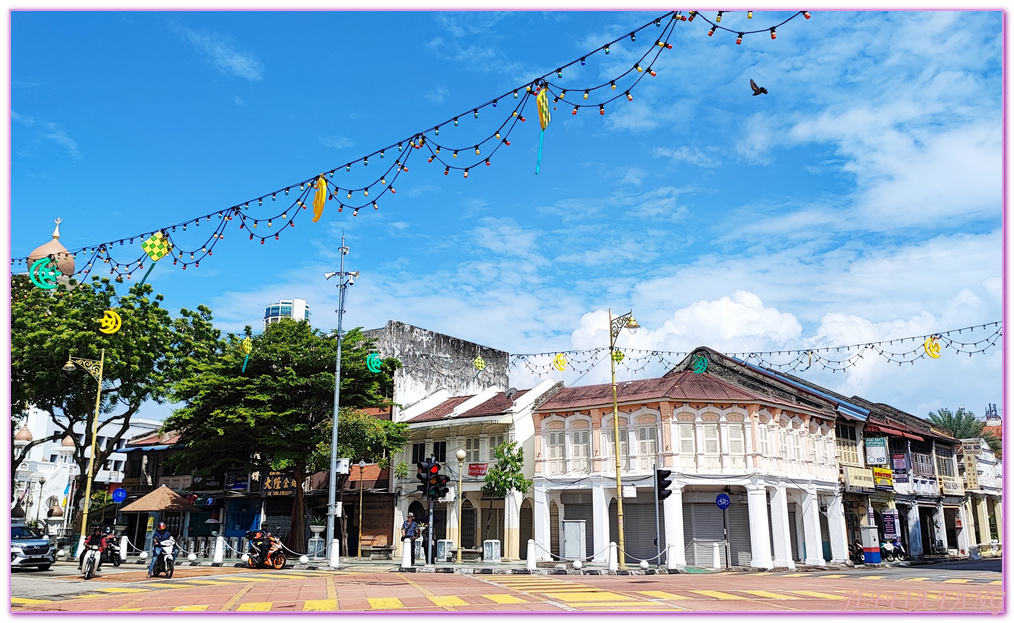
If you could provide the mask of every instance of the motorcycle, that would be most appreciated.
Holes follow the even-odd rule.
[[[286,563],[286,557],[282,547],[282,543],[274,537],[270,537],[270,546],[265,560],[262,560],[261,552],[264,539],[267,538],[264,534],[254,531],[248,531],[246,537],[249,541],[247,556],[247,563],[250,568],[264,568],[283,569]]]
[[[882,546],[892,555],[894,560],[902,561],[906,559],[906,553],[900,539],[896,538],[886,543]]]
[[[156,578],[160,573],[164,573],[166,578],[172,578],[174,571],[175,561],[174,563],[176,546],[174,538],[169,538],[161,542],[162,551],[156,559],[151,576]]]
[[[855,541],[850,548],[850,557],[853,563],[857,564],[861,564],[865,563],[865,555],[862,546],[859,541]]]
[[[99,546],[95,545],[90,545],[84,555],[81,567],[83,574],[85,580],[91,579],[95,574],[97,570],[101,555]]]
[[[114,567],[118,567],[123,561],[119,546],[115,543],[113,539],[109,539],[107,542],[106,549],[102,554],[102,563],[111,563]]]
[[[881,541],[880,546],[880,555],[882,561],[890,562],[894,562],[895,556],[892,546],[885,541]]]

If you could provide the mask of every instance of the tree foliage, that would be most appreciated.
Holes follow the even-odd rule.
[[[490,500],[489,510],[484,533],[484,540],[488,537],[493,499],[498,498],[506,498],[510,493],[515,492],[526,493],[532,485],[533,481],[524,477],[524,454],[523,449],[513,441],[508,440],[497,446],[495,450],[496,464],[489,468],[484,479],[482,490]]]
[[[978,419],[972,411],[967,410],[963,407],[959,407],[953,414],[949,408],[942,408],[928,414],[929,420],[936,426],[958,439],[981,438],[986,439],[992,451],[1000,458],[1002,454],[1002,444],[1000,439],[990,431],[984,430],[985,422]]]
[[[80,475],[87,473],[86,449],[91,447],[92,433],[89,423],[95,409],[97,382],[89,373],[79,368],[69,373],[61,371],[69,355],[98,361],[105,349],[98,435],[110,440],[96,451],[95,464],[101,466],[129,430],[132,418],[147,401],[162,402],[166,399],[170,386],[191,374],[195,364],[212,354],[219,333],[211,326],[211,311],[201,305],[197,311],[182,309],[175,320],[161,305],[162,295],[151,296],[151,285],[135,286],[121,296],[110,279],[94,277],[88,283],[72,281],[53,290],[37,289],[25,275],[14,275],[11,284],[11,404],[13,417],[23,416],[32,406],[48,414],[59,430],[51,436],[40,435],[13,455],[12,476],[34,446],[70,436],[75,445],[73,457]],[[99,331],[105,310],[115,309],[123,323],[116,333],[106,334]],[[81,482],[76,495],[83,495],[85,488]],[[84,432],[83,443],[77,436]]]
[[[292,472],[297,482],[302,483],[306,474],[329,467],[331,418],[333,412],[336,346],[334,334],[323,334],[306,323],[286,319],[269,326],[260,336],[252,336],[249,326],[244,333],[253,346],[244,372],[241,336],[230,334],[220,344],[221,356],[198,364],[194,375],[176,382],[170,396],[182,405],[164,423],[163,430],[180,432],[180,449],[169,462],[174,466],[200,465],[204,473],[211,475],[231,466],[264,472],[267,468]],[[374,346],[357,329],[344,334],[342,348],[341,404],[347,407],[340,416],[340,449],[357,458],[372,458],[388,449],[385,423],[369,416],[359,417],[358,407],[389,407],[393,372],[401,364],[393,359],[384,360],[379,375],[366,370],[366,359]],[[296,547],[305,543],[302,486],[296,488],[290,544]]]

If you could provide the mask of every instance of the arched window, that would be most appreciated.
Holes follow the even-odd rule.
[[[621,469],[625,470],[629,470],[629,455],[628,438],[627,419],[624,417],[617,418],[619,426],[619,435],[620,449]],[[603,422],[602,431],[603,433],[602,438],[603,446],[602,451],[604,457],[614,459],[614,426],[613,422],[611,420]]]
[[[562,474],[565,470],[565,432],[563,422],[556,421],[551,423],[547,427],[547,445],[548,473],[553,474]]]
[[[770,455],[770,448],[769,429],[770,431],[769,419],[763,417],[758,420],[759,451],[762,456],[766,457]]]
[[[735,415],[727,416],[728,442],[729,440],[728,454],[735,456],[743,456],[745,453],[743,424],[741,416]]]
[[[646,415],[638,417],[637,422],[638,456],[640,470],[650,470],[656,461],[658,452],[658,438],[659,428],[656,418],[652,415]]]
[[[584,420],[577,420],[572,423],[571,442],[571,446],[572,470],[578,472],[590,472],[590,432],[589,423]]]

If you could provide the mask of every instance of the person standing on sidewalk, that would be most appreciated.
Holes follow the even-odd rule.
[[[406,520],[403,524],[401,529],[402,537],[402,541],[406,538],[410,538],[410,546],[411,562],[412,566],[415,566],[415,544],[419,534],[419,525],[416,523],[413,512],[409,512]]]

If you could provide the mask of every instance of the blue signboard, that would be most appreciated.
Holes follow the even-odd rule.
[[[121,488],[118,488],[113,491],[112,498],[113,502],[118,504],[123,502],[127,498],[127,493],[125,489]]]
[[[716,498],[716,504],[720,509],[724,510],[728,508],[731,502],[729,496],[724,493],[720,493]]]

